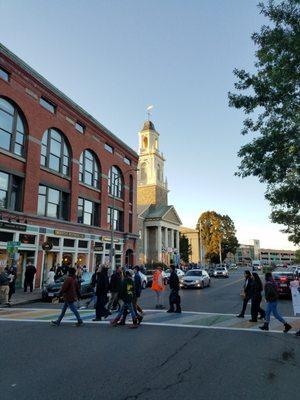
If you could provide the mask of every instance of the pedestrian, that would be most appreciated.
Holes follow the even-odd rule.
[[[156,309],[163,309],[165,308],[162,303],[163,301],[163,293],[165,288],[163,275],[162,274],[162,267],[158,266],[153,276],[153,280],[151,288],[156,294]]]
[[[265,298],[267,303],[266,310],[265,321],[263,325],[259,327],[262,331],[263,330],[269,331],[269,326],[271,313],[273,313],[274,317],[279,321],[283,323],[284,327],[284,333],[286,333],[293,327],[287,323],[277,310],[277,306],[278,294],[271,272],[267,272],[265,275],[265,288],[264,286]]]
[[[117,326],[119,321],[121,318],[125,310],[128,309],[131,314],[132,319],[133,323],[128,327],[133,328],[137,328],[138,326],[138,322],[136,313],[134,309],[133,303],[134,291],[134,283],[132,279],[131,272],[127,270],[125,273],[125,277],[123,281],[122,282],[120,292],[120,298],[123,302],[123,304],[120,310],[119,310],[115,319],[111,321],[111,325],[113,326]]]
[[[9,282],[10,280],[9,275],[6,269],[2,267],[0,267],[0,303],[3,303],[8,306],[10,305],[9,302]]]
[[[120,267],[116,267],[116,269],[111,276],[109,286],[110,296],[111,294],[110,299],[107,305],[107,309],[110,311],[116,309],[119,294],[121,286],[122,278],[121,268]]]
[[[92,297],[86,302],[86,305],[81,307],[80,309],[85,309],[89,307],[90,303],[93,303],[95,309],[97,299],[96,292],[96,282],[97,274],[99,271],[101,266],[97,265],[93,274],[92,275],[90,283],[91,288],[93,288],[93,292],[94,292]]]
[[[143,311],[141,307],[138,303],[138,299],[140,298],[142,290],[142,281],[140,273],[140,268],[138,265],[134,267],[134,293],[133,304],[136,312],[139,318],[138,318],[140,323],[143,318],[142,315],[143,315]]]
[[[106,305],[108,300],[109,282],[106,265],[102,265],[100,270],[101,271],[97,273],[96,280],[96,294],[97,298],[96,305],[96,315],[93,321],[101,321],[102,317],[106,318],[110,315],[111,315],[110,311],[106,309],[105,305]]]
[[[53,267],[51,267],[47,275],[46,284],[47,285],[51,284],[55,282],[55,268]]]
[[[74,268],[69,268],[68,276],[65,280],[60,290],[58,297],[63,296],[64,303],[62,308],[61,313],[57,320],[51,321],[51,324],[59,326],[68,308],[73,312],[77,320],[76,326],[80,326],[84,324],[79,314],[75,304],[80,296],[78,281],[76,277],[76,272]]]
[[[24,292],[27,292],[27,288],[29,285],[30,291],[31,292],[33,292],[33,285],[34,277],[36,273],[36,269],[34,265],[33,265],[31,261],[29,261],[26,267],[25,273],[24,286]]]
[[[265,312],[261,307],[260,305],[262,300],[262,295],[261,293],[263,289],[263,286],[261,280],[256,272],[252,272],[253,282],[252,292],[251,309],[251,317],[250,322],[257,322],[258,314],[260,315],[259,319],[261,319],[265,318]]]
[[[12,296],[15,292],[15,285],[17,276],[16,269],[12,266],[6,271],[8,271],[9,279],[9,293],[8,300],[10,304]]]
[[[179,280],[178,275],[177,275],[175,266],[172,263],[170,266],[171,274],[170,272],[169,285],[170,288],[169,303],[170,306],[167,312],[170,313],[176,312],[177,313],[181,313],[181,306],[180,304],[181,300],[179,294],[180,287],[179,284]],[[176,310],[174,310],[174,305],[176,305]]]
[[[245,279],[243,287],[243,302],[242,311],[236,316],[239,318],[244,318],[245,313],[247,305],[249,301],[252,297],[253,287],[253,279],[249,270],[245,270],[244,275]]]
[[[54,280],[56,281],[60,279],[60,278],[64,276],[63,269],[61,265],[59,264],[58,263],[56,268]]]

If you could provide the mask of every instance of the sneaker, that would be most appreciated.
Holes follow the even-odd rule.
[[[76,323],[75,326],[78,327],[82,326],[83,325],[83,321],[80,321]]]
[[[244,315],[240,314],[236,315],[237,318],[244,318]]]
[[[51,325],[58,326],[61,324],[57,321],[53,320],[51,321]]]
[[[292,326],[290,324],[286,323],[284,325],[284,331],[282,332],[287,333],[291,328],[292,330]]]

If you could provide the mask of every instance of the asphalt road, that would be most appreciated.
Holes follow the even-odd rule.
[[[87,324],[79,329],[69,324],[51,328],[48,323],[0,321],[1,338],[0,371],[1,400],[53,400],[68,399],[72,400],[99,399],[119,400],[186,399],[240,400],[269,398],[291,400],[297,398],[299,379],[300,353],[300,340],[291,334],[234,331],[156,326],[142,326],[136,330],[131,330],[126,327],[112,328],[106,325]],[[213,281],[212,287],[202,290],[189,290],[181,292],[183,308],[196,311],[217,312],[238,312],[240,307],[239,291],[241,286],[241,273],[235,273],[228,279]],[[154,297],[150,290],[145,290],[142,301],[144,306],[153,308]],[[290,300],[283,300],[280,305],[282,313],[286,315],[291,310]]]

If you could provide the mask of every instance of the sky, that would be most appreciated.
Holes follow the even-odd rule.
[[[41,0],[0,0],[0,41],[134,149],[138,150],[138,131],[142,128],[148,104],[154,105],[151,118],[160,134],[160,149],[167,159],[165,169],[170,191],[169,203],[174,205],[185,227],[195,227],[200,213],[210,210],[229,215],[234,221],[240,243],[248,244],[251,239],[259,239],[261,247],[291,249],[295,248],[280,231],[282,226],[269,222],[270,208],[264,197],[266,187],[255,178],[242,179],[233,175],[239,163],[237,153],[240,147],[251,139],[240,134],[243,118],[242,112],[228,107],[227,93],[232,90],[235,80],[232,70],[239,67],[254,72],[255,49],[250,36],[266,22],[257,9],[258,0]]]

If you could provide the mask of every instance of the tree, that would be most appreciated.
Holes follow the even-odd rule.
[[[300,242],[300,66],[300,0],[284,0],[279,3],[272,0],[259,4],[260,12],[271,21],[270,25],[261,27],[260,32],[252,34],[252,39],[257,47],[255,67],[256,73],[250,73],[243,70],[234,69],[234,73],[238,80],[235,84],[238,93],[229,93],[229,105],[244,111],[246,117],[242,131],[243,135],[252,134],[252,140],[240,148],[238,155],[242,159],[237,174],[243,178],[251,175],[259,178],[267,187],[265,196],[270,203],[272,208],[271,218],[273,222],[285,225],[283,232],[289,233],[289,239],[296,244]]]
[[[300,263],[300,249],[299,249],[295,251],[295,261],[296,263]]]
[[[184,234],[180,234],[180,257],[184,262],[188,263],[189,261],[189,257],[192,253],[192,249],[188,239]]]
[[[221,252],[222,260],[224,260],[229,252],[235,254],[238,246],[238,241],[236,237],[236,232],[234,223],[228,215],[221,215],[213,211],[209,211],[202,213],[198,221],[198,227],[205,250],[205,256],[206,260],[212,263],[220,263],[220,245],[221,247]]]

